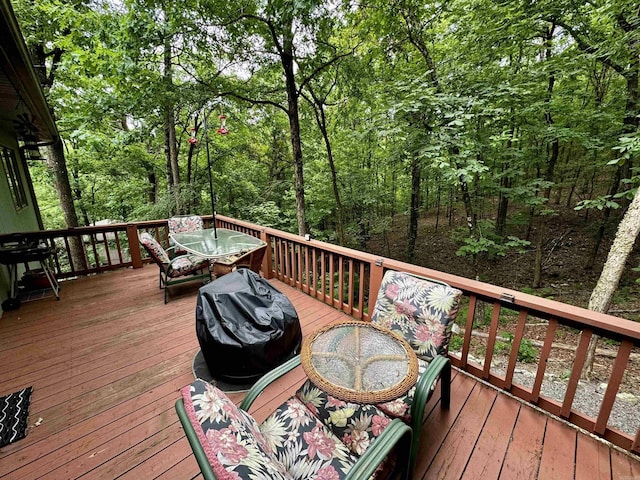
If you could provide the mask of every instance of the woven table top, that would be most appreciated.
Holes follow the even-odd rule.
[[[348,321],[327,326],[315,332],[303,341],[301,356],[301,362],[304,370],[313,383],[329,394],[342,400],[359,403],[376,403],[390,401],[404,394],[416,383],[418,375],[418,366],[417,357],[408,343],[391,332],[370,323],[358,321]]]

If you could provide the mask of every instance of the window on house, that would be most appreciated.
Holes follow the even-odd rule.
[[[27,206],[27,198],[18,166],[17,158],[14,151],[6,147],[2,147],[2,153],[1,151],[3,165],[6,175],[7,180],[15,208],[19,210]]]

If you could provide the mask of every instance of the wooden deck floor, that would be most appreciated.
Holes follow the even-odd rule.
[[[199,347],[194,332],[194,312],[197,284],[175,287],[169,304],[164,305],[157,284],[157,267],[149,266],[142,269],[113,272],[63,283],[60,302],[50,298],[24,304],[19,310],[4,313],[0,321],[0,396],[31,385],[33,391],[27,438],[0,449],[0,479],[126,478],[137,479],[191,479],[200,474],[173,408],[180,387],[192,382],[191,362]],[[640,463],[460,373],[453,372],[451,410],[440,410],[438,390],[428,407],[422,433],[423,439],[415,479],[640,479]],[[344,318],[343,314],[279,282],[272,282],[292,300],[299,314],[305,335],[325,324]],[[304,373],[299,368],[283,378],[260,397],[252,412],[259,420],[290,395],[304,379]],[[232,394],[238,402],[243,394]]]

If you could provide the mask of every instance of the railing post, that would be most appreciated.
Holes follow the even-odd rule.
[[[261,240],[265,242],[267,246],[266,252],[262,262],[262,266],[261,268],[265,279],[269,279],[273,278],[272,265],[273,254],[270,236],[266,232],[263,228],[260,235]]]
[[[368,314],[366,319],[370,321],[377,298],[377,295],[381,285],[384,273],[384,269],[383,265],[384,259],[379,258],[370,264],[369,291]]]
[[[133,269],[142,268],[143,266],[142,258],[138,242],[138,237],[137,228],[136,224],[128,223],[126,228],[127,238],[129,245],[129,251],[132,263]]]

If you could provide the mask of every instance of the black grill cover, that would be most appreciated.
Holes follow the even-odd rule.
[[[246,268],[242,268],[223,276],[200,288],[197,299],[196,316],[196,333],[205,360],[212,376],[228,382],[236,383],[250,381],[257,378],[283,363],[299,352],[302,336],[299,320],[295,309],[287,297],[254,272]]]

